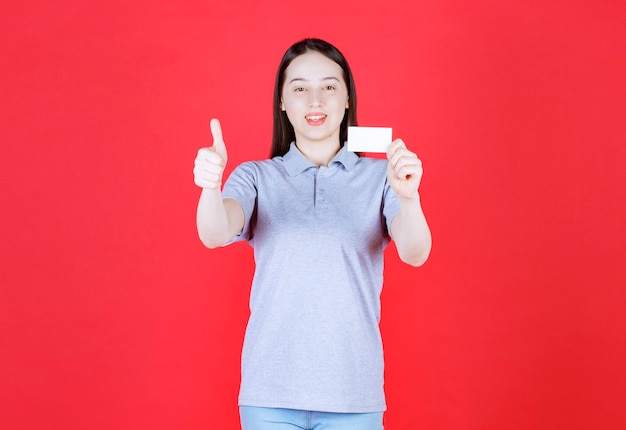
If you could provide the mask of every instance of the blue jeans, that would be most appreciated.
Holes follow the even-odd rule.
[[[240,406],[240,414],[242,430],[383,430],[383,413],[337,413],[309,411],[289,409]]]

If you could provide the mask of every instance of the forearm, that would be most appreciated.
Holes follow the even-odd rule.
[[[392,235],[400,258],[404,262],[413,266],[421,266],[427,259],[430,253],[432,243],[431,234],[421,206],[420,197],[416,192],[416,197],[409,199],[400,198],[401,209],[392,222]]]
[[[206,189],[205,187],[202,191],[198,204],[196,221],[199,238],[206,247],[211,248],[222,246],[228,242],[236,233],[229,218],[229,212],[224,200],[223,201],[220,189]]]

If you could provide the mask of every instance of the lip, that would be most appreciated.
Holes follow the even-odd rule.
[[[327,115],[323,113],[319,112],[312,112],[305,115],[305,119],[309,125],[314,126],[318,126],[322,125],[325,121],[327,117]]]

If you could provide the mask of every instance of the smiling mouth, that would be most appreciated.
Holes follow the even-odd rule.
[[[309,121],[316,122],[324,119],[328,116],[327,115],[321,114],[318,114],[314,115],[308,115],[304,117]]]
[[[304,117],[309,124],[310,125],[316,126],[324,124],[324,121],[326,121],[326,116],[328,116],[321,113],[319,114],[315,114],[307,115]]]

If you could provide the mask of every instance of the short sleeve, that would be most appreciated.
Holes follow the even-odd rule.
[[[244,225],[240,233],[235,236],[228,244],[239,241],[245,240],[250,241],[252,237],[252,230],[251,226],[254,218],[258,192],[257,183],[257,171],[252,162],[247,162],[238,166],[230,175],[224,185],[221,196],[225,199],[232,199],[238,202],[242,207],[244,214]]]
[[[387,180],[385,180],[385,185],[383,195],[383,206],[382,210],[385,221],[388,234],[391,236],[391,224],[393,219],[400,211],[400,205],[398,197],[395,191],[391,187]]]

